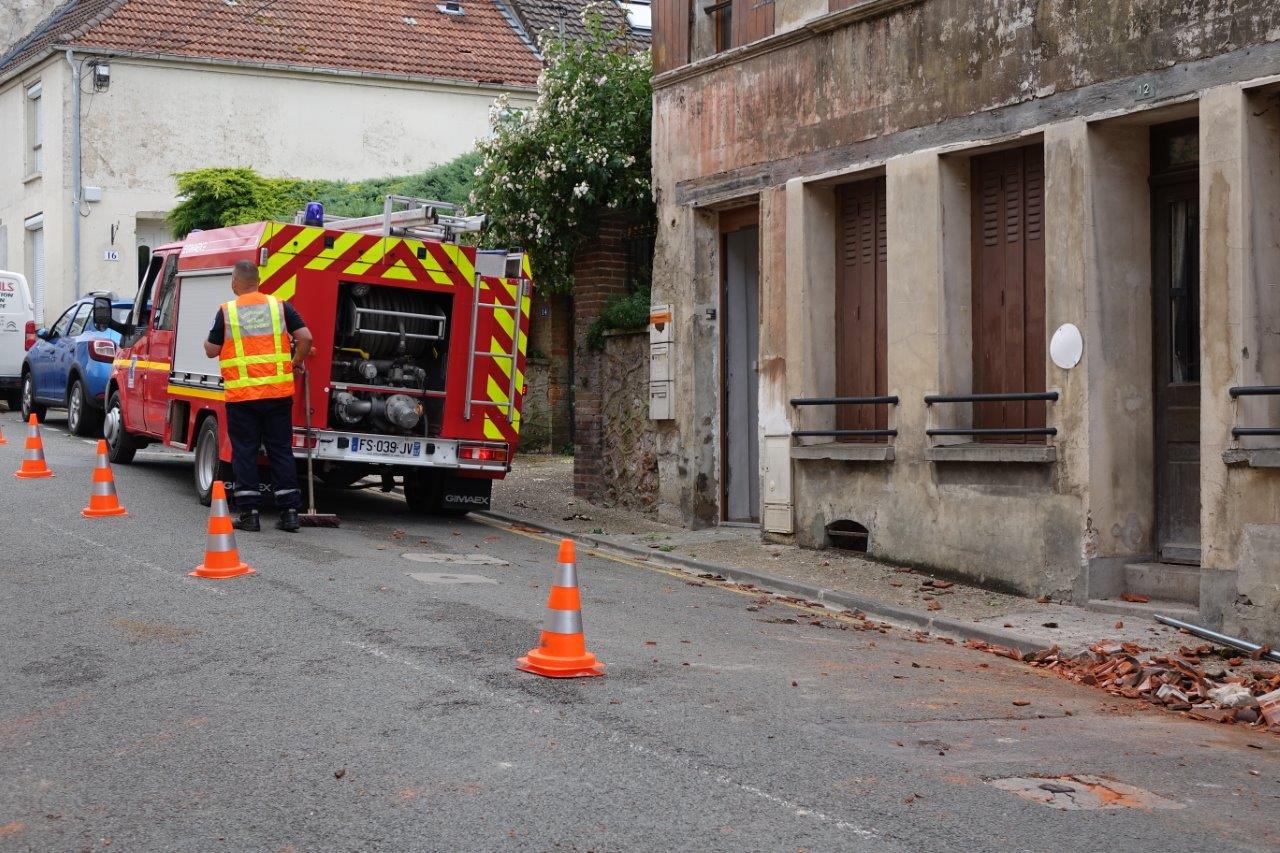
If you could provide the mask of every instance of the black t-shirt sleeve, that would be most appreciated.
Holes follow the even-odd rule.
[[[285,316],[285,323],[287,331],[291,334],[307,325],[301,316],[291,303],[285,302],[283,304]]]
[[[219,309],[216,315],[208,337],[208,342],[217,346],[221,346],[224,342],[225,338],[225,327],[223,311]]]

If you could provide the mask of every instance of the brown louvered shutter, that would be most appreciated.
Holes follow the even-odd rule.
[[[1045,316],[1043,207],[1043,146],[1036,145],[975,157],[972,162],[973,268],[973,321],[974,393],[1040,392],[1045,388]],[[1044,402],[981,403],[974,406],[974,426],[980,428],[1042,428],[1047,421]],[[1042,436],[994,436],[988,440],[1005,442],[1044,441]]]
[[[653,73],[658,74],[687,64],[690,60],[690,24],[691,0],[653,0],[651,30]]]
[[[733,46],[744,45],[773,34],[774,30],[774,0],[733,0]]]
[[[843,186],[837,190],[838,214],[836,305],[836,392],[838,396],[860,396],[883,395],[887,393],[887,241],[885,179],[881,177]],[[887,406],[838,406],[837,429],[885,429],[887,425]],[[886,436],[846,439],[865,441],[886,441]]]

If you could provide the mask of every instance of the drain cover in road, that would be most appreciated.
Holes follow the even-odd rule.
[[[1096,776],[1075,775],[1054,777],[1014,777],[989,780],[989,784],[1029,800],[1062,810],[1090,810],[1132,808],[1143,809],[1182,809],[1183,805],[1139,788]]]
[[[475,565],[508,566],[509,562],[493,556],[478,553],[472,554],[458,554],[409,552],[402,555],[405,559],[416,562],[435,564],[456,565]]]
[[[497,584],[495,580],[480,575],[416,572],[407,574],[411,577],[424,583],[445,585],[456,584]]]

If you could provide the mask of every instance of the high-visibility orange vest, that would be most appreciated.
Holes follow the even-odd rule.
[[[282,304],[274,297],[254,292],[223,304],[225,334],[219,360],[226,402],[239,402],[292,396],[294,392],[292,360]]]

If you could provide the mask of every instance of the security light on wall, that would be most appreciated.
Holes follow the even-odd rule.
[[[108,90],[110,83],[110,65],[108,61],[104,60],[95,60],[91,62],[93,86],[94,92],[102,92]]]

